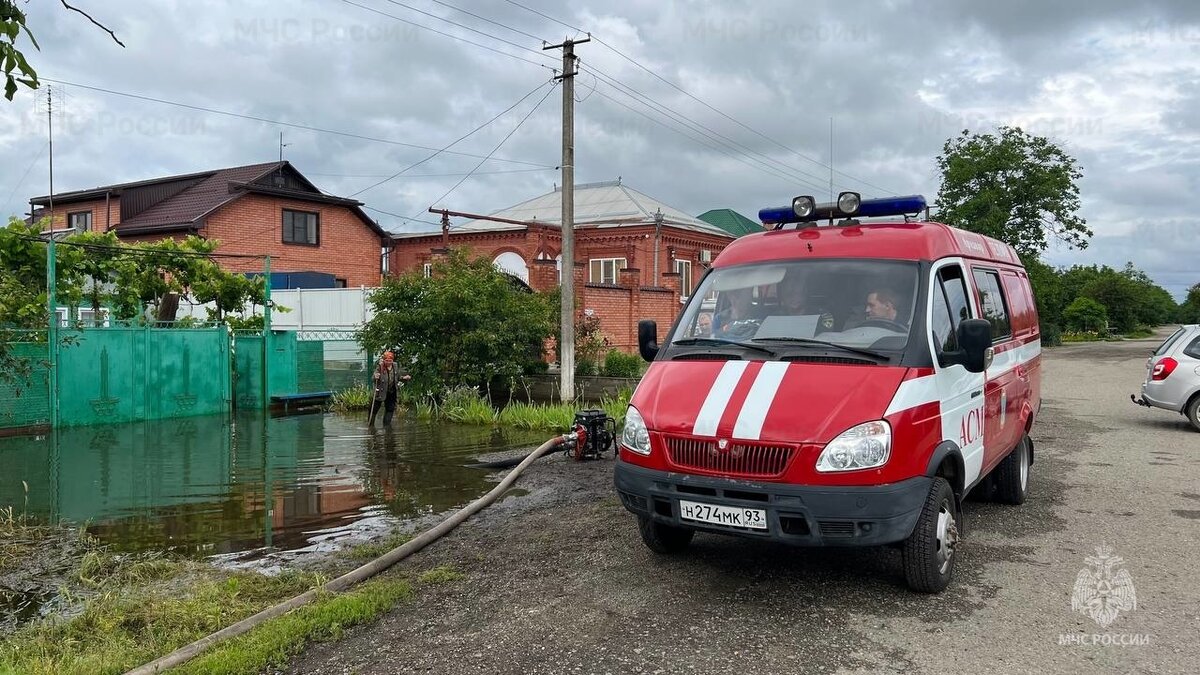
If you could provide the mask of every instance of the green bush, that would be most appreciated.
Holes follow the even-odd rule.
[[[606,356],[603,368],[603,375],[611,377],[636,378],[641,376],[643,359],[636,355],[627,354],[618,350],[611,350]]]
[[[597,370],[595,362],[590,359],[584,358],[577,358],[575,364],[575,376],[591,376],[596,374]]]
[[[1057,324],[1049,323],[1041,326],[1041,344],[1045,347],[1051,347],[1060,346],[1063,342],[1061,329]]]

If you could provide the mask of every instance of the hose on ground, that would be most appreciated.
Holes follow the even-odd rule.
[[[317,598],[322,590],[337,593],[379,574],[448,533],[477,512],[488,506],[505,493],[526,468],[543,455],[559,447],[569,438],[563,435],[549,439],[526,457],[491,490],[434,527],[379,557],[347,573],[328,582],[320,589],[313,589],[271,607],[178,649],[156,660],[128,671],[125,675],[152,675],[187,662],[215,645],[240,635],[263,623],[307,604]]]

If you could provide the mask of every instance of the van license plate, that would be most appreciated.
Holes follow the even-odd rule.
[[[740,508],[706,504],[681,500],[679,503],[681,519],[728,526],[763,530],[767,530],[766,511],[759,509]]]

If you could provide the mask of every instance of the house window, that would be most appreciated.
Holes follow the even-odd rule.
[[[91,230],[92,226],[92,212],[90,211],[68,213],[68,226],[78,232],[86,232]]]
[[[432,278],[432,267],[433,267],[432,263],[424,263],[423,266],[422,273],[424,278]]]
[[[616,285],[618,282],[618,271],[626,267],[626,258],[604,258],[602,259],[591,259],[589,262],[589,282],[599,284]]]
[[[685,298],[689,297],[693,288],[692,281],[692,264],[690,260],[675,260],[675,271],[680,274],[680,282],[681,296]]]
[[[283,235],[282,239],[284,243],[308,245],[315,246],[319,245],[319,214],[315,213],[289,210],[285,209],[283,213]]]
[[[334,287],[337,288],[347,288],[347,279],[343,278],[335,278],[335,282]]]

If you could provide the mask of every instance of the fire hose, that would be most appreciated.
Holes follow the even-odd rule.
[[[151,675],[182,664],[194,658],[215,645],[243,634],[263,623],[312,602],[323,592],[340,592],[379,574],[448,533],[473,515],[491,504],[507,491],[525,469],[535,461],[553,450],[563,448],[570,449],[589,445],[586,427],[577,425],[573,432],[551,438],[529,454],[490,491],[455,513],[444,521],[407,542],[356,569],[330,581],[318,589],[313,589],[271,607],[178,649],[158,659],[128,671],[125,675]],[[580,451],[575,450],[577,459]]]

